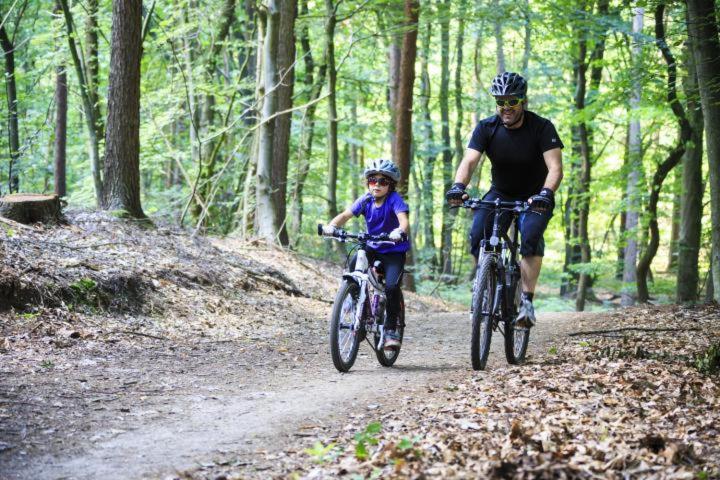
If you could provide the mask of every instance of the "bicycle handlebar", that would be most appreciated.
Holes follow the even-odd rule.
[[[356,240],[360,242],[369,242],[369,241],[381,243],[393,244],[397,243],[388,239],[389,236],[386,232],[379,235],[374,235],[367,233],[353,233],[340,229],[336,229],[335,234],[331,236],[327,236],[327,238],[335,239],[342,242],[349,240]],[[317,230],[319,236],[323,236],[323,225],[318,223]]]
[[[530,206],[527,202],[517,201],[502,201],[499,199],[493,200],[495,201],[484,200],[480,198],[469,198],[464,200],[462,204],[457,206],[451,206],[451,208],[459,208],[457,207],[467,208],[475,210],[483,208],[521,213],[529,210]]]

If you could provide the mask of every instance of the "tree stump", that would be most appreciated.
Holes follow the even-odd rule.
[[[47,195],[37,194],[19,193],[5,196],[0,199],[0,216],[25,224],[29,224],[39,222],[52,224],[63,223],[64,221],[61,210],[60,200],[57,195]]]

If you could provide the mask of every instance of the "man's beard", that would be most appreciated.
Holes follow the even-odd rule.
[[[520,113],[520,114],[516,120],[511,122],[512,123],[505,123],[504,119],[503,121],[502,119],[502,114],[501,116],[501,120],[506,128],[510,128],[514,126],[523,120],[524,116],[524,108]]]

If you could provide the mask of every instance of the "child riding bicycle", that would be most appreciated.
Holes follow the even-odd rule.
[[[348,208],[339,214],[323,227],[323,235],[333,236],[337,229],[353,217],[364,215],[368,233],[375,235],[386,233],[394,245],[369,243],[367,250],[369,266],[377,260],[382,262],[385,274],[386,311],[384,349],[396,349],[400,347],[401,338],[396,331],[400,307],[400,281],[406,258],[406,252],[411,248],[407,235],[409,229],[408,206],[395,188],[401,177],[399,169],[392,161],[381,159],[372,162],[364,171],[368,189],[368,193],[360,197]],[[356,255],[350,261],[350,271],[354,270]]]

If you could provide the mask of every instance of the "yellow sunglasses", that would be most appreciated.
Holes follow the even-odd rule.
[[[521,104],[524,100],[524,98],[512,98],[507,100],[497,99],[495,101],[497,106],[500,107],[509,107],[513,108]]]

